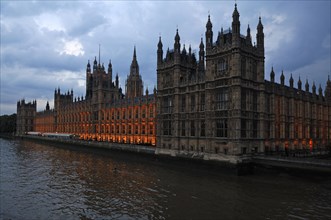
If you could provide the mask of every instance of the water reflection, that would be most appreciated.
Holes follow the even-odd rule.
[[[112,152],[83,150],[79,148],[71,148],[48,146],[26,141],[9,141],[1,139],[1,217],[15,219],[165,219],[213,219],[217,218],[228,219],[295,219],[299,218],[314,219],[331,219],[331,194],[330,179],[326,178],[311,179],[294,177],[286,174],[268,174],[240,177],[215,170],[200,169],[193,165],[182,163],[171,165],[169,161],[158,161],[152,158],[130,155],[126,155]]]

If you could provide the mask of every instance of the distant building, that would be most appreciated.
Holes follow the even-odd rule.
[[[50,109],[48,102],[45,111],[36,113],[36,102],[26,104],[23,99],[17,106],[17,133],[22,134],[27,131],[70,133],[78,135],[81,139],[128,143],[136,143],[157,145],[157,154],[226,161],[236,163],[250,155],[257,153],[282,152],[319,149],[330,145],[331,133],[331,82],[328,78],[324,94],[320,85],[317,92],[314,82],[311,89],[307,80],[303,90],[300,78],[295,89],[292,74],[289,80],[289,86],[285,85],[285,76],[282,70],[280,84],[275,82],[275,74],[272,67],[269,81],[265,80],[265,64],[264,33],[261,18],[258,19],[256,41],[253,45],[249,25],[244,36],[240,31],[239,13],[236,4],[232,16],[232,29],[219,31],[215,42],[212,23],[209,15],[206,27],[205,42],[201,39],[198,55],[193,53],[191,47],[181,46],[179,33],[177,28],[173,49],[167,49],[164,54],[161,36],[157,46],[157,94],[155,88],[151,95],[147,89],[143,95],[143,84],[139,70],[135,47],[129,75],[126,81],[125,95],[120,88],[118,74],[112,82],[112,63],[108,63],[108,70],[95,59],[92,68],[88,61],[86,72],[86,97],[74,98],[72,90],[62,94],[58,88],[54,93],[54,109]]]
[[[163,57],[163,47],[160,36],[157,48],[157,86],[158,90],[157,111],[157,153],[162,154],[195,157],[236,162],[244,155],[261,152],[272,151],[285,151],[299,149],[309,149],[330,145],[331,129],[331,82],[328,78],[324,97],[320,86],[317,94],[315,83],[312,87],[312,92],[309,92],[309,86],[307,81],[304,91],[301,87],[301,81],[298,82],[298,88],[294,88],[292,76],[289,81],[290,86],[285,86],[285,77],[282,72],[281,84],[275,83],[273,69],[270,75],[270,81],[265,81],[265,58],[263,25],[260,17],[257,26],[256,43],[252,44],[252,40],[249,25],[245,35],[240,34],[240,25],[239,14],[236,4],[232,16],[232,29],[226,30],[221,29],[218,33],[215,42],[210,15],[206,24],[205,45],[201,39],[199,54],[197,60],[189,47],[188,52],[185,47],[181,47],[178,28],[175,37],[174,48],[166,51]]]
[[[17,102],[17,110],[16,129],[16,133],[19,135],[25,134],[25,133],[30,131],[34,131],[34,124],[35,120],[37,103],[36,100],[27,103],[26,104],[25,99],[23,99]]]
[[[155,129],[156,106],[155,108],[156,90],[150,95],[147,88],[143,95],[143,84],[139,70],[136,54],[135,48],[129,76],[126,82],[127,95],[122,94],[122,89],[119,85],[119,78],[117,74],[113,83],[112,78],[112,65],[109,61],[107,73],[103,64],[98,63],[95,57],[92,69],[89,61],[86,70],[86,98],[80,97],[74,99],[73,90],[62,94],[59,88],[54,91],[54,109],[50,109],[48,102],[45,110],[40,112],[36,112],[36,104],[35,100],[31,106],[35,107],[30,109],[30,105],[18,105],[18,110],[17,124],[21,126],[17,133],[21,134],[27,131],[71,133],[76,135],[85,140],[90,140],[107,141],[123,143],[150,144],[155,146],[155,139],[156,133]],[[22,127],[21,125],[28,113],[32,116]]]

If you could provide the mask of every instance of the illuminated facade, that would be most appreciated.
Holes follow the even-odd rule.
[[[34,108],[31,112],[33,121],[29,121],[31,125],[27,131],[48,132],[69,133],[77,135],[80,139],[116,142],[125,143],[146,144],[155,145],[156,133],[155,129],[156,106],[155,108],[156,92],[156,88],[150,95],[147,88],[143,95],[143,85],[136,56],[136,50],[134,47],[134,53],[129,75],[126,83],[127,95],[124,95],[119,85],[119,79],[117,74],[113,83],[112,78],[112,65],[109,61],[107,73],[104,66],[97,62],[96,57],[91,68],[89,61],[86,70],[86,98],[81,97],[75,98],[72,90],[62,94],[59,88],[54,91],[54,109],[50,109],[48,102],[45,110],[40,112],[36,112],[36,102],[33,103]],[[18,112],[24,112],[20,106],[18,106]],[[21,131],[19,134],[25,133]]]
[[[331,83],[328,79],[324,96],[320,87],[317,95],[315,85],[312,86],[312,92],[309,92],[309,86],[307,82],[305,91],[302,91],[300,79],[297,88],[293,88],[293,77],[289,81],[290,87],[284,84],[285,77],[282,73],[280,85],[274,81],[274,74],[272,70],[270,81],[265,80],[265,58],[263,25],[260,17],[257,24],[256,44],[253,45],[249,25],[245,36],[240,33],[240,25],[239,14],[236,4],[232,17],[232,29],[226,30],[221,29],[218,33],[216,41],[213,41],[212,23],[209,15],[206,26],[205,43],[201,40],[197,61],[190,48],[186,51],[185,45],[181,49],[180,37],[177,29],[173,50],[167,50],[165,57],[163,55],[163,45],[160,37],[157,47],[157,86],[158,90],[157,113],[157,153],[170,155],[237,162],[249,154],[270,151],[286,151],[304,149],[312,150],[330,145],[331,131]]]

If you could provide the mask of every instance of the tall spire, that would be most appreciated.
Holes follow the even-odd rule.
[[[137,61],[136,50],[136,46],[134,46],[133,58],[130,68],[130,75],[139,75],[139,66]]]
[[[157,56],[157,63],[160,64],[162,63],[163,57],[163,45],[161,40],[161,36],[159,36],[159,41],[157,47],[158,45]]]
[[[274,82],[275,80],[275,75],[274,70],[272,65],[272,69],[270,74],[270,78],[271,82]]]
[[[206,40],[205,38],[206,42],[206,48],[207,50],[212,48],[213,41],[213,37],[212,24],[210,18],[210,14],[208,14],[208,20],[206,26],[206,30],[205,34]]]
[[[299,76],[298,85],[298,89],[301,90],[302,88],[302,83],[300,78],[300,74]]]
[[[178,28],[177,27],[175,38],[174,48],[175,52],[181,53],[180,52],[180,37],[178,32]]]
[[[238,34],[240,33],[240,25],[239,16],[240,16],[238,11],[237,8],[237,4],[235,4],[235,8],[232,16],[233,17],[232,26],[232,32]]]
[[[261,21],[261,17],[259,17],[259,22],[257,28],[256,40],[257,42],[257,47],[260,51],[264,53],[264,37],[263,26]]]
[[[284,85],[285,79],[285,77],[283,73],[283,69],[282,72],[282,73],[280,77],[281,85]]]
[[[136,46],[134,46],[134,48],[133,59],[136,60]]]
[[[250,27],[248,23],[248,25],[246,39],[247,44],[252,45],[251,36],[250,31]]]

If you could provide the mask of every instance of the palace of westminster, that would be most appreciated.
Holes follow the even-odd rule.
[[[61,94],[60,88],[54,91],[54,109],[50,109],[48,102],[45,111],[36,112],[36,101],[26,103],[24,99],[17,102],[17,134],[23,134],[29,131],[67,133],[74,134],[81,139],[133,144],[140,144],[156,146],[156,153],[169,155],[196,156],[206,159],[234,159],[246,154],[274,151],[305,149],[310,150],[330,145],[331,133],[331,82],[328,78],[324,94],[320,85],[317,90],[315,83],[310,87],[307,80],[303,87],[301,79],[295,84],[291,74],[289,86],[285,85],[285,75],[281,72],[280,83],[275,82],[275,74],[272,68],[269,81],[265,79],[265,57],[263,25],[260,17],[257,26],[256,43],[252,44],[252,39],[249,25],[245,36],[240,31],[239,13],[236,4],[232,16],[232,28],[228,30],[221,29],[215,37],[210,15],[206,24],[205,43],[202,38],[197,57],[190,48],[181,47],[178,29],[175,36],[173,49],[163,51],[161,36],[157,45],[157,86],[150,95],[148,90],[144,91],[135,49],[124,93],[119,85],[118,74],[113,82],[112,65],[109,61],[108,70],[95,59],[92,66],[88,61],[86,69],[86,97],[74,98],[73,90]]]

